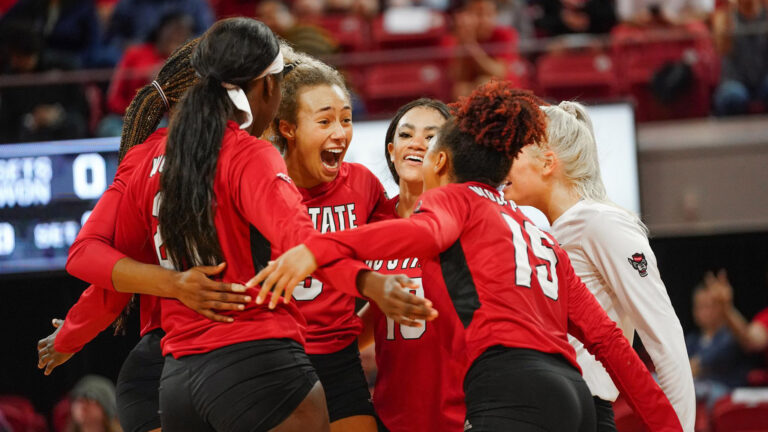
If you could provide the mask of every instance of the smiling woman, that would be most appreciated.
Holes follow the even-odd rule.
[[[282,101],[273,125],[273,141],[283,150],[288,173],[298,188],[316,229],[322,232],[347,230],[367,223],[376,209],[386,200],[383,187],[375,176],[362,165],[342,162],[352,139],[352,112],[349,94],[341,75],[331,67],[305,54],[288,53],[285,59],[294,65],[293,70],[285,75],[282,91]],[[355,298],[309,277],[293,290],[293,296],[308,324],[307,330],[306,349],[325,389],[332,431],[376,431],[369,391],[360,362],[357,339],[362,327],[360,318],[355,315]]]

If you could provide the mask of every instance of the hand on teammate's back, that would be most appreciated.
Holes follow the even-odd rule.
[[[44,375],[50,375],[53,369],[69,360],[75,353],[63,353],[56,350],[54,345],[56,336],[64,322],[62,319],[53,319],[52,324],[56,329],[53,333],[45,338],[38,341],[37,350],[38,348],[38,369],[44,369]]]
[[[245,294],[246,287],[240,284],[219,282],[209,278],[221,273],[224,269],[226,264],[222,263],[216,266],[199,266],[193,267],[186,271],[178,273],[174,281],[173,290],[171,297],[178,299],[186,306],[214,321],[225,322],[233,322],[233,318],[216,312],[218,311],[235,310],[243,310],[246,304],[252,301],[251,297]]]

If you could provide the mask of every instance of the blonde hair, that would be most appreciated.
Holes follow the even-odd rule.
[[[594,201],[615,207],[627,212],[647,234],[647,229],[636,214],[618,205],[608,198],[604,184],[601,176],[596,141],[592,122],[584,106],[576,102],[564,101],[557,105],[546,106],[540,107],[548,117],[547,128],[547,142],[533,147],[534,152],[539,155],[548,149],[553,151],[561,163],[562,169],[566,178],[573,186],[582,199]]]

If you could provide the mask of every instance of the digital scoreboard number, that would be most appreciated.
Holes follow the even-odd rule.
[[[69,248],[101,195],[112,182],[117,166],[119,138],[41,143],[0,145],[0,273],[31,273],[64,269]]]

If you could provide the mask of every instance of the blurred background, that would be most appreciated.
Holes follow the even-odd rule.
[[[122,116],[137,89],[150,82],[167,56],[184,41],[203,32],[218,18],[241,15],[259,18],[296,48],[317,56],[343,71],[353,94],[357,137],[349,157],[366,162],[367,151],[382,153],[382,125],[399,105],[424,95],[450,102],[492,77],[510,80],[550,101],[577,100],[606,111],[596,130],[622,129],[598,140],[601,154],[621,151],[620,163],[602,162],[604,171],[621,167],[612,178],[631,182],[628,191],[618,192],[648,225],[659,266],[673,304],[687,333],[700,401],[697,431],[739,430],[727,416],[749,419],[738,403],[768,407],[760,393],[732,393],[734,388],[768,386],[768,346],[742,344],[713,309],[710,291],[725,286],[733,292],[733,307],[749,321],[768,306],[768,79],[768,0],[207,0],[0,0],[0,351],[0,431],[86,430],[79,422],[92,411],[107,419],[112,411],[108,386],[88,373],[114,380],[124,357],[137,340],[137,322],[131,322],[126,335],[114,337],[107,331],[47,378],[36,367],[36,342],[52,332],[50,318],[63,318],[86,285],[62,272],[67,250],[91,208],[115,173]],[[616,410],[620,431],[641,430],[619,405]],[[363,353],[371,381],[375,379],[375,365],[370,352]]]

